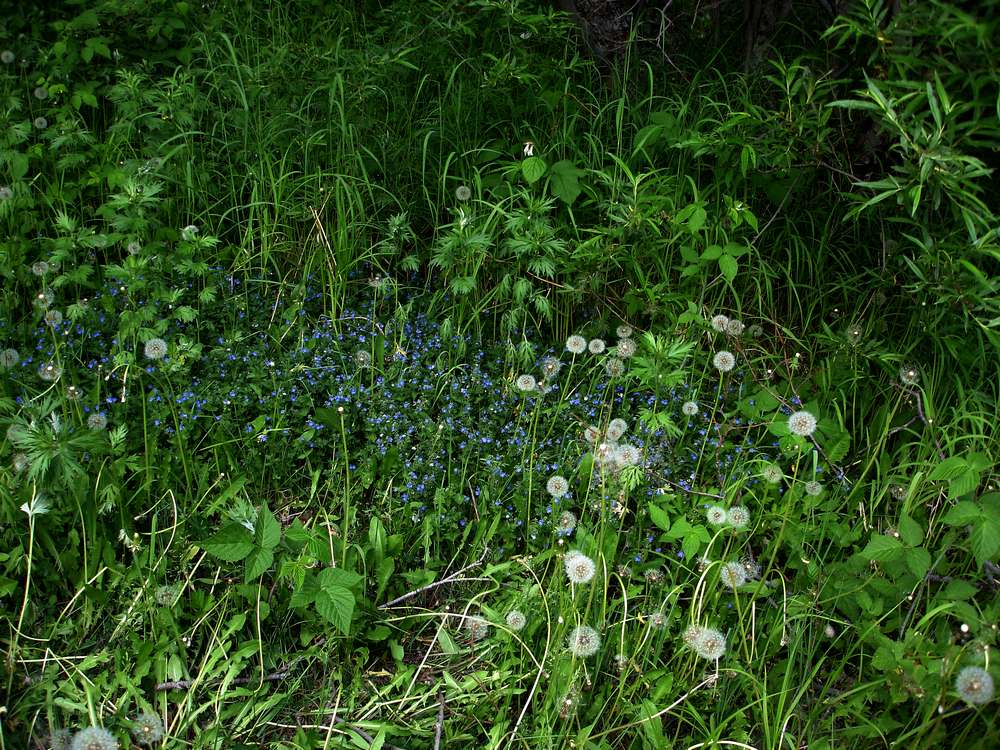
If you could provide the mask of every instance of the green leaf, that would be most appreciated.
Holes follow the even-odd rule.
[[[245,575],[247,583],[258,578],[272,566],[274,559],[273,552],[269,549],[259,547],[255,547],[246,558],[246,570]]]
[[[920,545],[923,540],[924,533],[922,527],[908,515],[905,514],[901,516],[898,526],[898,530],[901,538],[907,546],[914,547]]]
[[[727,281],[732,282],[736,276],[738,269],[738,261],[732,255],[722,255],[718,260],[720,270]]]
[[[201,547],[214,556],[225,561],[234,562],[245,558],[255,549],[250,533],[245,527],[237,523],[230,523],[208,539],[201,543]]]
[[[14,180],[19,180],[25,176],[28,170],[29,162],[29,158],[26,154],[19,152],[13,152],[9,158],[11,175]]]
[[[321,588],[315,595],[314,604],[318,613],[345,635],[349,632],[355,604],[355,599],[353,594],[349,589],[334,585]]]
[[[991,519],[984,519],[982,523],[976,526],[970,534],[969,539],[972,552],[980,566],[988,559],[992,558],[1000,549],[1000,524]]]
[[[255,541],[256,545],[268,550],[272,550],[279,544],[281,537],[281,526],[272,513],[265,504],[259,511],[257,519]]]
[[[670,518],[666,511],[654,504],[649,504],[649,510],[650,518],[657,527],[665,531],[670,530]]]
[[[349,571],[342,568],[328,567],[321,570],[317,577],[320,588],[332,587],[336,586],[338,587],[351,588],[357,585],[363,579],[360,575],[352,571]]]
[[[965,525],[977,522],[984,515],[978,505],[970,501],[960,501],[941,519],[943,523],[953,526],[960,525]]]
[[[981,480],[979,472],[970,469],[953,478],[949,482],[949,498],[954,499],[968,494],[974,491],[978,486]]]
[[[586,174],[584,170],[578,169],[570,160],[562,160],[552,165],[549,169],[551,190],[553,194],[568,205],[572,204],[582,191],[578,178]]]
[[[945,460],[936,466],[930,474],[928,478],[932,481],[946,481],[957,477],[967,471],[968,467],[966,460],[960,457],[954,456]]]
[[[847,454],[851,440],[850,435],[847,431],[843,431],[833,437],[826,448],[827,458],[831,463],[836,463],[842,460]]]
[[[539,180],[546,172],[547,166],[542,158],[536,156],[532,156],[524,159],[521,163],[521,172],[525,179],[529,184],[533,184]]]
[[[921,547],[913,547],[905,551],[904,560],[908,569],[918,578],[923,578],[926,574],[930,567],[931,559],[929,552],[925,549]]]
[[[867,559],[875,561],[885,561],[897,559],[901,556],[903,548],[902,542],[894,537],[883,535],[876,535],[871,538],[862,553]]]

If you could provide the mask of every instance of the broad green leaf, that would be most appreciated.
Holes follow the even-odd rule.
[[[345,635],[349,632],[355,604],[354,594],[346,588],[339,586],[332,585],[323,587],[316,593],[314,602],[317,612]]]
[[[735,279],[738,269],[738,261],[732,255],[722,255],[718,260],[720,270],[727,281],[731,282]]]
[[[901,516],[898,526],[900,536],[905,544],[912,547],[920,545],[923,540],[924,533],[922,527],[908,515],[905,514]]]
[[[831,463],[836,463],[842,460],[847,454],[850,444],[850,435],[847,431],[843,431],[833,437],[826,448],[827,458]]]
[[[272,513],[265,504],[260,510],[257,519],[255,541],[258,546],[268,550],[272,550],[279,544],[281,537],[281,526]]]
[[[954,526],[974,523],[982,518],[983,514],[979,506],[970,501],[960,501],[941,518],[943,523]]]
[[[529,184],[533,184],[539,180],[545,173],[547,169],[545,162],[542,158],[536,156],[532,156],[524,159],[521,163],[521,172],[525,179]]]
[[[902,553],[903,546],[901,541],[893,537],[885,535],[877,535],[872,537],[862,552],[863,556],[870,560],[877,561],[885,561],[898,559]]]
[[[918,578],[923,578],[926,574],[930,567],[931,559],[929,552],[925,549],[921,547],[914,547],[905,550],[904,560],[908,569]]]
[[[249,530],[240,524],[234,522],[229,524],[221,529],[208,539],[201,543],[202,548],[214,556],[225,561],[232,562],[244,559],[253,551],[254,545]]]
[[[980,566],[988,559],[992,558],[1000,549],[1000,524],[990,519],[984,519],[982,523],[976,526],[970,534],[969,539],[973,554]]]
[[[246,558],[246,580],[249,582],[258,578],[272,566],[274,559],[273,553],[270,549],[259,547],[255,547]]]
[[[936,466],[931,472],[928,478],[933,481],[945,481],[953,479],[958,476],[967,471],[968,465],[963,457],[953,456],[945,460]]]
[[[949,498],[954,499],[968,494],[974,491],[978,486],[981,480],[980,473],[970,468],[963,473],[953,478],[949,482]]]
[[[649,510],[650,518],[657,527],[665,531],[670,530],[670,518],[666,511],[654,504],[649,504]]]
[[[580,194],[581,190],[578,178],[586,174],[584,170],[578,169],[570,160],[562,160],[552,165],[549,169],[551,192],[568,205],[572,204]]]

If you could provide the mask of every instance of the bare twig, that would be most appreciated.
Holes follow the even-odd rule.
[[[379,605],[378,609],[387,609],[428,590],[450,583],[456,582],[463,574],[472,569],[481,565],[485,559],[488,550],[484,550],[483,554],[479,560],[470,564],[450,575],[440,580],[431,583],[404,594],[389,602]]]
[[[445,700],[444,690],[439,690],[438,695],[439,706],[435,730],[434,750],[440,750],[444,718]]]

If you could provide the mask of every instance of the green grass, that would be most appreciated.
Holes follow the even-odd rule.
[[[755,748],[993,747],[1000,743],[992,706],[966,701],[957,683],[962,668],[995,670],[1000,504],[996,474],[998,393],[995,186],[980,168],[1000,138],[992,92],[994,21],[944,4],[884,14],[871,2],[836,20],[805,16],[775,27],[759,64],[744,65],[739,14],[706,19],[688,2],[676,7],[677,38],[659,50],[647,40],[655,12],[638,19],[631,44],[609,64],[594,62],[574,20],[532,3],[182,4],[149,1],[22,10],[1,22],[0,65],[0,350],[0,454],[0,644],[4,693],[0,749],[61,747],[57,730],[106,727],[123,747],[140,747],[133,721],[146,710],[162,720],[162,748]],[[707,660],[684,637],[691,625],[719,629],[726,653]],[[593,578],[572,583],[565,567],[571,549],[593,561]],[[790,435],[787,415],[804,408],[819,419],[812,436]],[[710,506],[747,508],[748,525],[712,524]],[[592,626],[601,640],[594,653],[573,653],[571,631]],[[604,352],[568,350],[571,334],[605,342]],[[713,329],[718,313],[746,324],[737,335]],[[730,373],[712,365],[720,349],[736,356]],[[165,359],[144,354],[151,338],[166,342]],[[546,491],[554,474],[566,479],[565,497]],[[533,375],[545,392],[522,392],[522,375]],[[730,563],[748,579],[732,589]]]

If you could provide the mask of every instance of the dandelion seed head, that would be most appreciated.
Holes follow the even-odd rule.
[[[738,337],[742,335],[745,329],[744,325],[740,320],[731,319],[726,324],[725,331],[729,336]]]
[[[644,578],[647,584],[654,585],[661,583],[665,577],[659,568],[650,568],[644,572]]]
[[[710,506],[706,511],[706,518],[709,524],[717,526],[725,524],[727,520],[727,513],[725,509],[719,506]]]
[[[601,641],[597,631],[591,627],[584,625],[576,627],[569,635],[567,642],[567,648],[574,657],[579,658],[588,658],[594,655],[600,649]]]
[[[466,620],[465,628],[471,640],[476,641],[482,640],[488,636],[490,624],[487,620],[481,617],[471,617]]]
[[[174,605],[177,594],[177,588],[172,585],[163,585],[158,587],[154,593],[154,600],[160,607],[169,607]]]
[[[612,357],[607,359],[604,364],[605,370],[610,377],[615,378],[621,377],[624,373],[625,367],[623,360],[616,357]]]
[[[920,373],[916,366],[912,365],[905,365],[899,369],[899,378],[904,385],[913,386],[919,382],[920,378]]]
[[[20,359],[19,352],[13,348],[6,348],[0,352],[0,369],[10,369],[19,363]]]
[[[633,327],[627,324],[620,324],[616,329],[616,334],[619,339],[625,339],[629,338],[633,335],[634,331]]]
[[[624,435],[628,428],[628,425],[626,421],[620,418],[614,418],[609,422],[606,434],[607,438],[612,441],[617,441]]]
[[[142,745],[152,745],[159,742],[163,739],[165,731],[163,723],[158,715],[148,711],[144,711],[134,720],[131,732],[136,742]]]
[[[724,333],[729,323],[729,319],[726,315],[718,314],[711,318],[710,323],[711,327],[717,332]]]
[[[16,59],[16,55],[10,50],[3,50],[0,54],[0,61],[4,64],[12,64]]]
[[[599,428],[593,425],[589,425],[584,431],[584,438],[587,442],[592,444],[597,442],[600,439],[601,435]]]
[[[0,202],[4,202],[13,198],[13,193],[12,189],[8,186],[4,185],[0,185]]]
[[[39,116],[34,119],[33,122],[34,127],[39,130],[45,130],[48,126],[48,120],[43,116]]]
[[[704,628],[697,625],[689,625],[682,634],[682,640],[687,647],[694,649],[703,634]]]
[[[522,630],[526,626],[527,622],[525,615],[520,610],[514,609],[509,612],[506,616],[505,621],[508,627],[515,632]]]
[[[567,510],[562,512],[559,517],[557,523],[557,528],[560,533],[568,535],[570,533],[574,530],[577,524],[577,517],[572,512]]]
[[[697,402],[693,401],[687,401],[682,405],[681,410],[683,414],[689,417],[697,415],[699,408]]]
[[[60,310],[49,309],[44,316],[44,320],[47,325],[54,328],[59,326],[63,321],[63,315]]]
[[[527,374],[522,374],[515,380],[516,387],[522,392],[527,393],[535,391],[537,387],[537,382],[534,376]]]
[[[811,436],[817,427],[817,421],[814,415],[810,411],[801,410],[795,412],[788,417],[788,427],[792,434],[803,437]]]
[[[597,338],[590,340],[587,346],[588,350],[591,354],[598,355],[603,353],[606,349],[606,344],[604,340]]]
[[[154,337],[146,341],[144,347],[144,353],[147,358],[153,360],[160,360],[164,358],[168,351],[168,345],[163,339]]]
[[[592,580],[596,572],[596,566],[593,560],[582,553],[578,551],[569,551],[564,558],[564,568],[567,576],[571,583],[579,585],[588,583]]]
[[[70,730],[64,728],[53,730],[50,735],[48,742],[48,747],[52,750],[70,750],[73,735]]]
[[[554,475],[548,479],[546,486],[547,491],[553,498],[560,498],[566,495],[569,490],[569,484],[567,480],[560,475]]]
[[[41,260],[33,263],[31,269],[32,274],[36,276],[43,276],[49,273],[50,269],[49,263]]]
[[[38,86],[33,90],[33,94],[36,99],[40,100],[44,100],[48,98],[49,94],[48,90],[42,86]]]
[[[726,640],[724,635],[719,631],[713,628],[702,628],[700,635],[696,640],[693,646],[696,653],[701,657],[707,660],[712,661],[717,660],[724,655],[726,648]]]
[[[778,484],[783,480],[784,476],[783,472],[779,466],[772,463],[768,463],[763,468],[761,474],[765,481],[771,484]]]
[[[543,358],[541,365],[541,370],[546,379],[551,379],[558,375],[558,374],[562,368],[562,362],[556,357],[551,356]]]
[[[461,185],[456,188],[455,193],[456,200],[463,202],[470,200],[472,193],[471,189],[465,185]]]
[[[955,681],[955,689],[962,699],[971,704],[980,705],[987,703],[994,697],[994,681],[990,673],[980,667],[968,666],[959,671]]]
[[[618,357],[626,359],[630,358],[636,354],[637,348],[635,341],[629,338],[621,338],[616,345],[616,352]]]
[[[733,527],[739,529],[745,528],[750,523],[750,514],[748,510],[745,506],[731,506],[726,513],[728,523]]]
[[[76,733],[70,746],[71,750],[119,750],[119,744],[114,735],[106,729],[98,727],[88,727]]]
[[[41,364],[38,369],[38,375],[43,381],[52,382],[58,380],[62,373],[62,368],[54,362],[49,361]]]
[[[804,489],[807,495],[812,496],[819,496],[823,491],[823,485],[818,481],[812,480],[807,482],[806,481]]]
[[[641,454],[638,448],[630,444],[624,444],[618,447],[616,458],[617,462],[625,466],[634,466],[639,464],[641,460]]]
[[[864,332],[861,326],[853,323],[845,332],[845,337],[848,342],[853,345],[857,345],[862,340]]]
[[[746,572],[744,567],[740,562],[731,561],[724,564],[720,572],[720,579],[724,585],[732,589],[736,589],[746,583]]]
[[[666,626],[667,620],[666,616],[662,613],[656,612],[649,615],[648,619],[650,627],[657,630],[661,630]]]
[[[87,418],[87,426],[90,430],[99,431],[104,430],[107,426],[107,420],[106,416],[99,412],[94,412]]]
[[[566,349],[574,355],[583,353],[587,348],[587,340],[582,336],[576,334],[569,336],[566,342]]]
[[[26,453],[22,452],[18,452],[13,455],[12,462],[13,469],[15,473],[19,474],[25,471],[30,465],[30,461]]]
[[[55,295],[53,291],[49,289],[44,289],[36,294],[33,303],[38,309],[47,309],[55,301]]]
[[[734,356],[731,352],[724,350],[717,352],[713,359],[713,364],[717,370],[723,373],[731,371],[735,366],[736,361]]]

